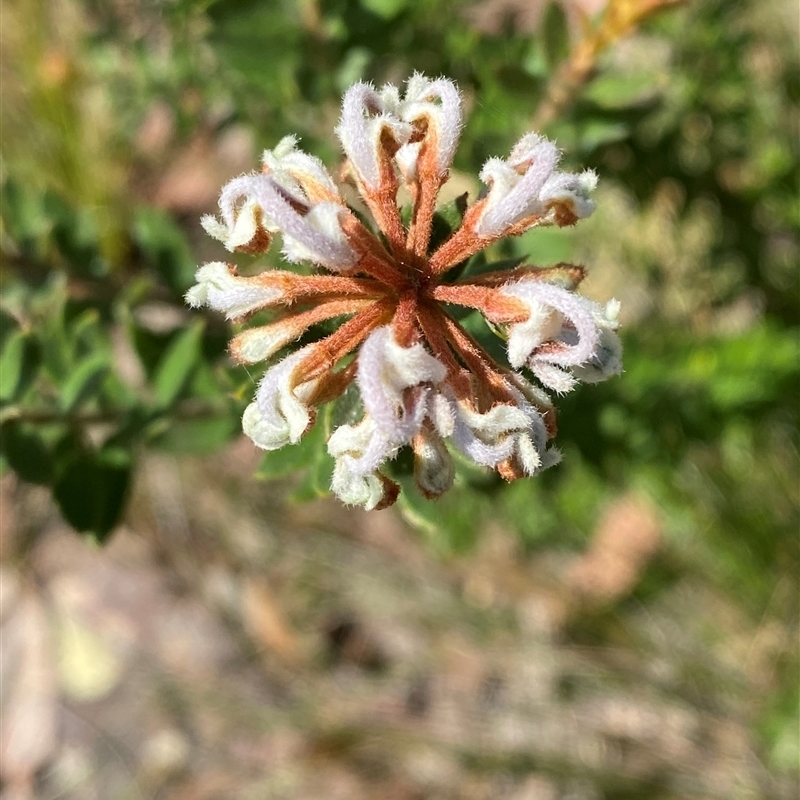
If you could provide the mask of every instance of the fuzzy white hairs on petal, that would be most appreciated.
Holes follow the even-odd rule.
[[[596,175],[592,172],[577,174],[557,172],[560,154],[555,144],[534,132],[522,137],[512,150],[508,159],[490,158],[484,166],[479,176],[489,187],[485,208],[475,228],[479,236],[491,237],[500,235],[518,221],[535,214],[544,214],[548,205],[556,201],[569,202],[577,219],[589,216],[594,209],[594,203],[587,197],[596,185]]]
[[[206,306],[225,314],[228,319],[236,319],[263,307],[281,302],[285,296],[282,291],[272,286],[261,285],[251,278],[244,278],[233,274],[228,264],[223,262],[211,262],[199,268],[195,275],[196,284],[187,291],[185,298],[188,305],[195,308]]]
[[[254,403],[247,407],[243,421],[244,432],[262,449],[272,450],[298,442],[308,427],[311,420],[309,408],[303,400],[303,394],[308,394],[317,382],[313,381],[297,386],[294,379],[295,368],[310,352],[311,345],[287,357],[267,371],[259,384]]]
[[[406,442],[415,434],[427,413],[426,394],[421,392],[411,410],[404,407],[404,391],[409,388],[428,383],[437,384],[446,378],[447,369],[420,344],[403,347],[396,342],[391,326],[384,326],[373,331],[362,346],[359,356],[357,379],[365,408],[378,427],[394,440]]]
[[[357,83],[346,92],[343,101],[341,119],[336,131],[345,153],[350,161],[361,183],[368,189],[374,189],[380,182],[381,174],[379,154],[383,131],[387,130],[399,144],[405,143],[411,135],[411,126],[397,116],[396,93],[386,92],[378,93],[371,85],[364,83]]]
[[[400,113],[403,120],[411,124],[422,117],[427,117],[436,130],[437,151],[437,165],[440,175],[446,173],[452,162],[459,140],[463,121],[461,97],[457,88],[453,82],[446,79],[431,80],[416,72],[407,82],[406,94],[400,106]],[[418,144],[404,147],[418,149]],[[403,159],[398,152],[398,161]]]

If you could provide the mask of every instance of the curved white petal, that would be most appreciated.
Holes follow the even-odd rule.
[[[511,456],[514,450],[514,439],[508,435],[514,431],[525,430],[528,426],[528,419],[524,412],[516,406],[507,404],[500,404],[493,407],[487,412],[481,413],[467,407],[464,403],[454,402],[454,427],[451,439],[456,447],[478,465],[493,467]]]
[[[365,416],[357,425],[342,425],[333,432],[328,442],[328,453],[337,460],[345,457],[348,461],[348,472],[363,476],[376,471],[385,461],[394,457],[402,443],[392,440],[380,429],[369,415]]]
[[[591,359],[584,364],[574,367],[572,371],[576,378],[585,383],[597,383],[622,373],[622,343],[618,335],[612,329],[605,329],[601,332],[599,341],[595,352]]]
[[[297,212],[281,193],[276,183],[268,176],[257,176],[260,180],[254,180],[248,188],[249,195],[263,210],[265,216],[272,220],[283,235],[285,243],[295,252],[302,251],[305,258],[333,271],[345,271],[357,262],[357,257],[341,227],[341,214],[346,212],[337,203],[323,203],[313,206],[305,216]]]
[[[555,221],[559,224],[568,224],[557,215],[548,215],[548,209],[559,204],[570,208],[575,219],[587,217],[593,212],[595,205],[588,196],[596,187],[597,178],[593,170],[577,174],[556,171],[561,156],[555,144],[534,133],[528,133],[516,144],[507,160],[492,158],[487,161],[479,176],[489,187],[486,203],[474,230],[481,236],[492,237],[500,235],[522,219],[539,214],[538,224],[548,224]]]
[[[280,303],[284,298],[284,293],[279,289],[269,285],[259,284],[257,278],[247,278],[236,275],[231,266],[223,262],[211,262],[200,267],[195,275],[196,284],[187,291],[185,298],[188,305],[195,308],[206,306],[224,313],[228,319],[235,319],[261,308]]]
[[[331,490],[344,504],[361,506],[366,510],[372,510],[383,501],[385,493],[385,483],[381,476],[376,473],[361,474],[352,470],[352,459],[345,457],[335,463],[331,484]]]
[[[292,263],[307,261],[318,263],[333,271],[344,271],[355,263],[356,257],[341,226],[341,218],[344,211],[341,205],[334,202],[323,202],[313,206],[307,215],[302,218],[305,229],[302,238],[285,232],[283,254]]]
[[[603,312],[598,305],[570,290],[541,281],[529,279],[503,286],[500,292],[525,302],[529,308],[529,317],[525,322],[509,325],[509,358],[513,366],[521,366],[527,359],[542,360],[555,365],[572,366],[585,363],[593,356],[599,337],[598,315]],[[537,348],[547,342],[556,342],[559,346],[553,347],[551,352],[537,353]],[[567,331],[563,325],[567,320],[575,331]],[[571,339],[576,339],[575,344],[564,344]]]
[[[341,119],[336,132],[360,182],[370,189],[376,188],[380,182],[382,137],[386,130],[399,145],[407,142],[411,134],[411,126],[397,117],[396,94],[386,87],[379,94],[370,84],[358,83],[348,89],[343,98]]]
[[[432,80],[419,73],[415,73],[407,82],[406,92],[400,108],[400,115],[405,122],[413,123],[427,117],[430,130],[427,135],[435,137],[438,170],[441,176],[447,172],[452,162],[458,143],[462,126],[462,106],[460,94],[456,86],[452,81],[445,79]]]
[[[517,221],[542,209],[539,194],[547,179],[551,176],[559,161],[559,151],[553,143],[534,134],[528,134],[515,147],[503,170],[494,158],[486,164],[480,175],[481,179],[491,183],[484,210],[475,227],[477,233],[482,236],[498,236]],[[495,176],[500,177],[498,183],[493,180]]]
[[[265,449],[276,449],[290,443],[298,442],[309,426],[311,419],[310,411],[302,396],[308,396],[318,381],[303,382],[295,379],[294,373],[297,366],[308,354],[311,345],[287,357],[267,371],[260,382],[256,393],[255,402],[257,413],[251,411],[249,422],[254,433],[246,432],[257,444]]]
[[[321,160],[304,152],[297,147],[298,140],[297,136],[285,136],[273,150],[265,150],[262,156],[263,169],[284,189],[297,198],[313,202],[322,197],[332,200],[337,199],[342,203],[337,185]]]
[[[298,338],[298,331],[291,323],[281,319],[280,322],[248,329],[236,336],[232,341],[230,346],[231,354],[238,363],[253,364],[263,361],[269,358],[285,346]]]
[[[539,200],[544,207],[556,202],[569,204],[578,219],[586,218],[594,212],[596,204],[589,196],[597,186],[597,174],[592,170],[588,170],[581,173],[557,173],[548,178],[541,190]]]
[[[374,330],[362,345],[358,361],[357,380],[365,408],[380,431],[396,442],[408,442],[417,431],[426,415],[428,394],[424,391],[419,392],[411,409],[404,405],[406,389],[424,384],[437,384],[446,378],[447,371],[443,364],[427,352],[420,343],[404,348],[397,343],[390,325]]]
[[[331,486],[332,491],[344,502],[351,505],[360,505],[369,510],[376,507],[384,497],[386,482],[378,473],[378,469],[386,460],[391,458],[396,454],[398,446],[389,441],[377,428],[374,421],[367,415],[357,425],[342,425],[333,432],[327,444],[329,454],[335,459],[335,463]]]

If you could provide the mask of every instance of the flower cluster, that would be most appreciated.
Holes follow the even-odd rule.
[[[314,424],[317,407],[340,396],[354,380],[363,404],[363,418],[334,430],[326,446],[335,463],[331,489],[342,501],[370,509],[391,506],[400,490],[384,469],[404,446],[413,448],[415,481],[423,495],[435,499],[451,487],[455,473],[451,449],[511,480],[536,473],[558,461],[559,453],[547,444],[556,433],[555,409],[546,391],[567,392],[579,381],[596,382],[621,371],[621,346],[616,334],[618,303],[599,305],[575,293],[585,271],[565,263],[551,268],[521,266],[448,281],[448,275],[489,244],[539,225],[568,226],[593,212],[594,172],[575,174],[558,170],[560,153],[553,143],[535,134],[524,135],[506,159],[490,158],[479,175],[488,189],[465,210],[460,227],[438,246],[431,246],[437,197],[447,179],[462,125],[462,103],[457,87],[447,79],[431,80],[417,73],[408,81],[404,95],[391,84],[379,90],[360,82],[346,92],[337,133],[347,158],[343,176],[355,184],[378,229],[373,233],[348,205],[322,162],[300,150],[291,135],[263,154],[262,171],[232,179],[220,193],[220,218],[204,217],[203,226],[231,252],[264,254],[278,232],[288,262],[307,262],[320,269],[310,274],[271,269],[251,277],[240,276],[233,265],[218,261],[200,267],[186,301],[193,307],[207,306],[238,322],[263,309],[274,310],[272,322],[240,332],[229,345],[234,360],[246,364],[264,361],[297,342],[321,321],[350,317],[331,333],[291,351],[266,371],[243,417],[244,432],[260,447],[270,451],[299,441]],[[447,310],[448,305],[476,309],[507,342],[507,363],[499,363]],[[411,196],[410,222],[405,223],[396,197],[403,186]]]

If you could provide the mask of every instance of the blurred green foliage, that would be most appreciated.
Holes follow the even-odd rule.
[[[525,548],[582,548],[600,508],[620,493],[643,492],[661,509],[674,559],[737,597],[757,619],[782,579],[795,586],[798,572],[798,391],[800,387],[797,272],[800,238],[796,121],[791,114],[800,99],[800,67],[792,2],[689,2],[640,19],[628,34],[598,49],[588,70],[575,70],[575,53],[603,25],[603,15],[579,21],[551,2],[532,31],[488,3],[394,0],[180,0],[117,5],[91,0],[61,5],[58,20],[45,3],[16,0],[4,12],[4,133],[2,145],[2,281],[0,299],[0,412],[3,466],[24,480],[49,486],[67,522],[102,541],[120,520],[137,459],[146,447],[189,453],[213,452],[239,434],[242,409],[256,377],[230,365],[224,353],[229,331],[220,319],[190,315],[181,302],[195,270],[196,223],[155,206],[147,188],[200,130],[215,141],[240,124],[250,127],[263,147],[292,131],[331,165],[340,157],[332,132],[342,91],[357,79],[401,81],[414,70],[447,75],[460,83],[469,112],[455,171],[474,176],[486,157],[505,153],[521,133],[539,125],[564,148],[569,162],[598,169],[601,179],[596,218],[569,232],[534,232],[493,253],[496,258],[530,257],[537,265],[572,259],[587,264],[598,296],[619,295],[628,314],[624,376],[561,399],[559,442],[565,462],[536,480],[507,484],[476,469],[460,468],[456,489],[437,503],[424,502],[410,485],[402,492],[402,512],[444,554],[469,547],[490,518],[516,529]],[[263,479],[287,478],[298,499],[325,493],[330,467],[324,448],[326,415],[301,445],[266,455],[258,473]],[[174,137],[161,154],[137,151],[135,140],[155,103],[165,104],[173,116]],[[786,694],[766,715],[762,728],[769,742],[783,741],[796,704],[796,664],[786,665]],[[665,569],[654,581],[668,584],[675,572]]]

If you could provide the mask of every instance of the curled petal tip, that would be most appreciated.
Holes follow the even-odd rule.
[[[234,267],[224,262],[211,262],[199,268],[195,275],[196,284],[187,291],[185,298],[188,305],[195,308],[205,306],[225,314],[228,319],[237,319],[261,308],[281,303],[284,298],[284,292],[273,284],[254,278],[245,278],[237,275]]]
[[[588,197],[597,184],[597,175],[591,170],[578,174],[557,171],[561,155],[555,144],[535,133],[528,133],[516,144],[507,160],[496,158],[488,159],[479,176],[489,187],[483,210],[474,228],[481,237],[496,237],[507,232],[520,233],[514,226],[529,227],[536,224],[568,225],[591,214],[595,203]]]

